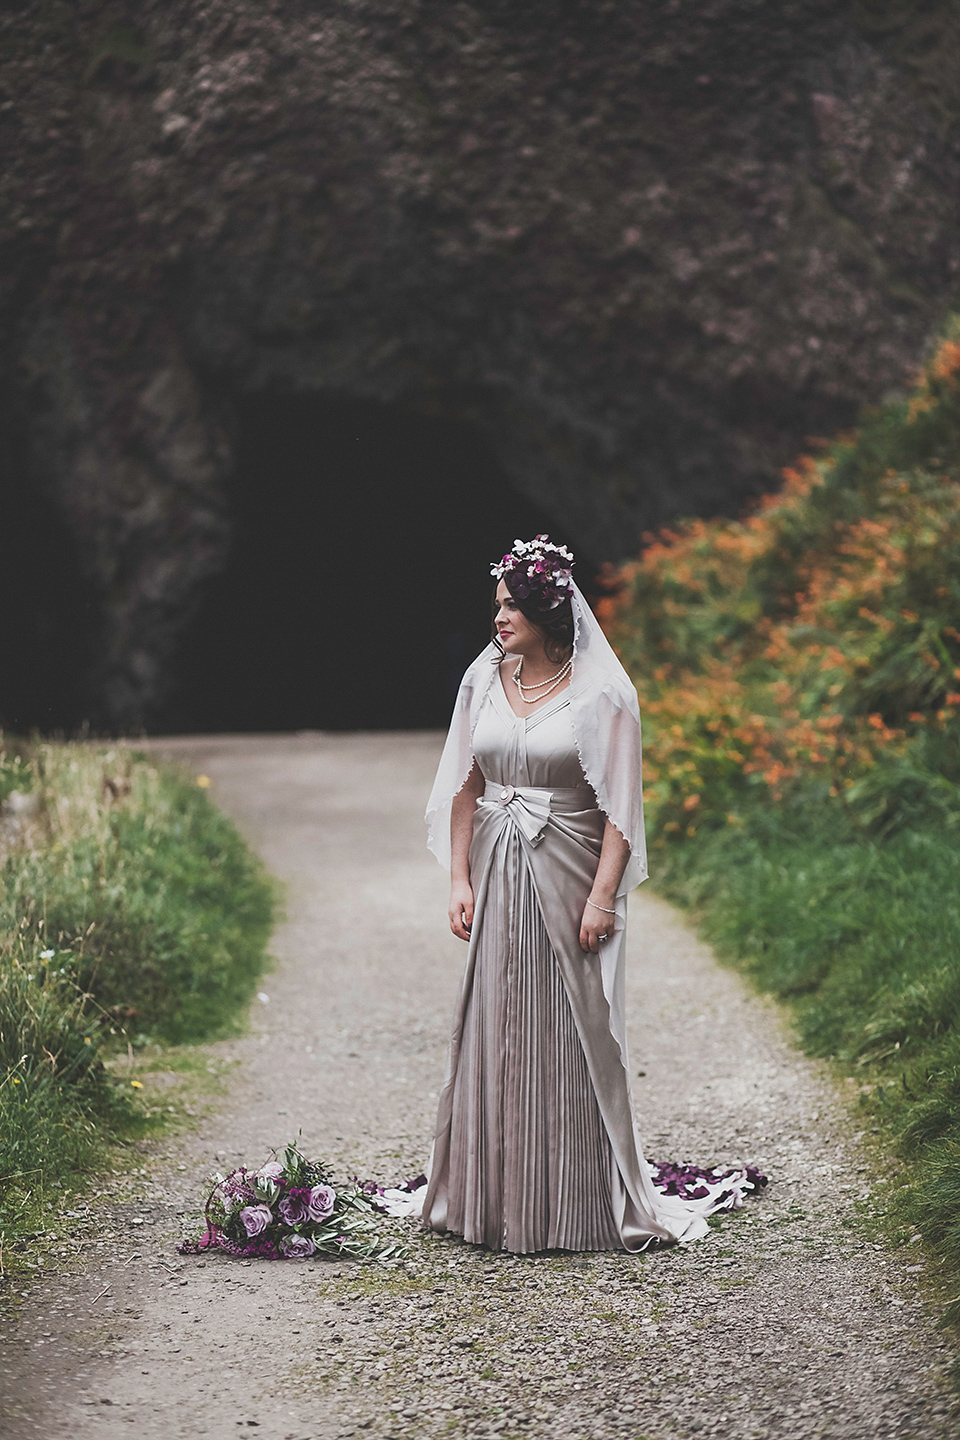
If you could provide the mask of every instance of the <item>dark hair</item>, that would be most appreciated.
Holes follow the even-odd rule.
[[[534,595],[523,599],[515,595],[510,583],[509,571],[503,578],[518,610],[543,636],[545,655],[550,662],[558,664],[566,660],[572,650],[574,642],[574,625],[571,601],[566,597],[554,609],[542,609],[537,605]],[[507,655],[501,646],[494,622],[492,629],[492,639],[501,660]],[[493,603],[494,618],[498,608],[495,588]]]

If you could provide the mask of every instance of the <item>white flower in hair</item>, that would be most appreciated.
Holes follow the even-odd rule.
[[[491,575],[501,580],[508,573],[513,577],[512,592],[519,599],[533,598],[542,609],[555,609],[567,598],[564,592],[573,586],[571,568],[574,562],[572,554],[566,547],[554,544],[546,534],[540,534],[530,541],[515,540],[512,550],[503,556],[500,562],[491,566]]]

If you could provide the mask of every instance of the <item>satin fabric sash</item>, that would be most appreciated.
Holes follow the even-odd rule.
[[[478,800],[478,807],[489,812],[489,819],[495,819],[498,810],[502,812],[504,825],[509,820],[523,833],[531,845],[536,846],[541,842],[544,830],[552,812],[563,814],[596,808],[592,791],[586,786],[550,790],[534,787],[523,787],[486,782],[483,796]]]

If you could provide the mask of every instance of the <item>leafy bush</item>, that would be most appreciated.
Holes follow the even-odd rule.
[[[786,474],[786,487],[744,522],[692,522],[657,538],[639,561],[620,572],[621,592],[606,607],[614,640],[639,686],[648,719],[647,797],[666,836],[722,823],[750,794],[778,803],[799,787],[805,796],[822,792],[857,826],[877,835],[916,823],[960,821],[960,319],[932,358],[911,398],[884,406],[818,461],[807,457]]]
[[[605,602],[608,631],[636,681],[645,715],[645,787],[655,872],[665,892],[694,908],[719,951],[793,1006],[802,1040],[811,1053],[836,1057],[860,1078],[863,1097],[907,1159],[908,1185],[897,1193],[897,1214],[922,1230],[955,1279],[960,1273],[960,320],[954,320],[910,396],[867,415],[861,428],[786,473],[784,489],[743,521],[690,522],[654,539],[641,558],[618,573],[619,591]]]

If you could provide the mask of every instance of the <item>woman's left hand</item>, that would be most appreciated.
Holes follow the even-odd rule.
[[[588,901],[583,913],[580,930],[579,941],[582,950],[589,953],[598,954],[603,943],[608,943],[608,937],[613,935],[615,927],[615,916],[595,907],[592,903]],[[614,908],[608,905],[607,909]]]

